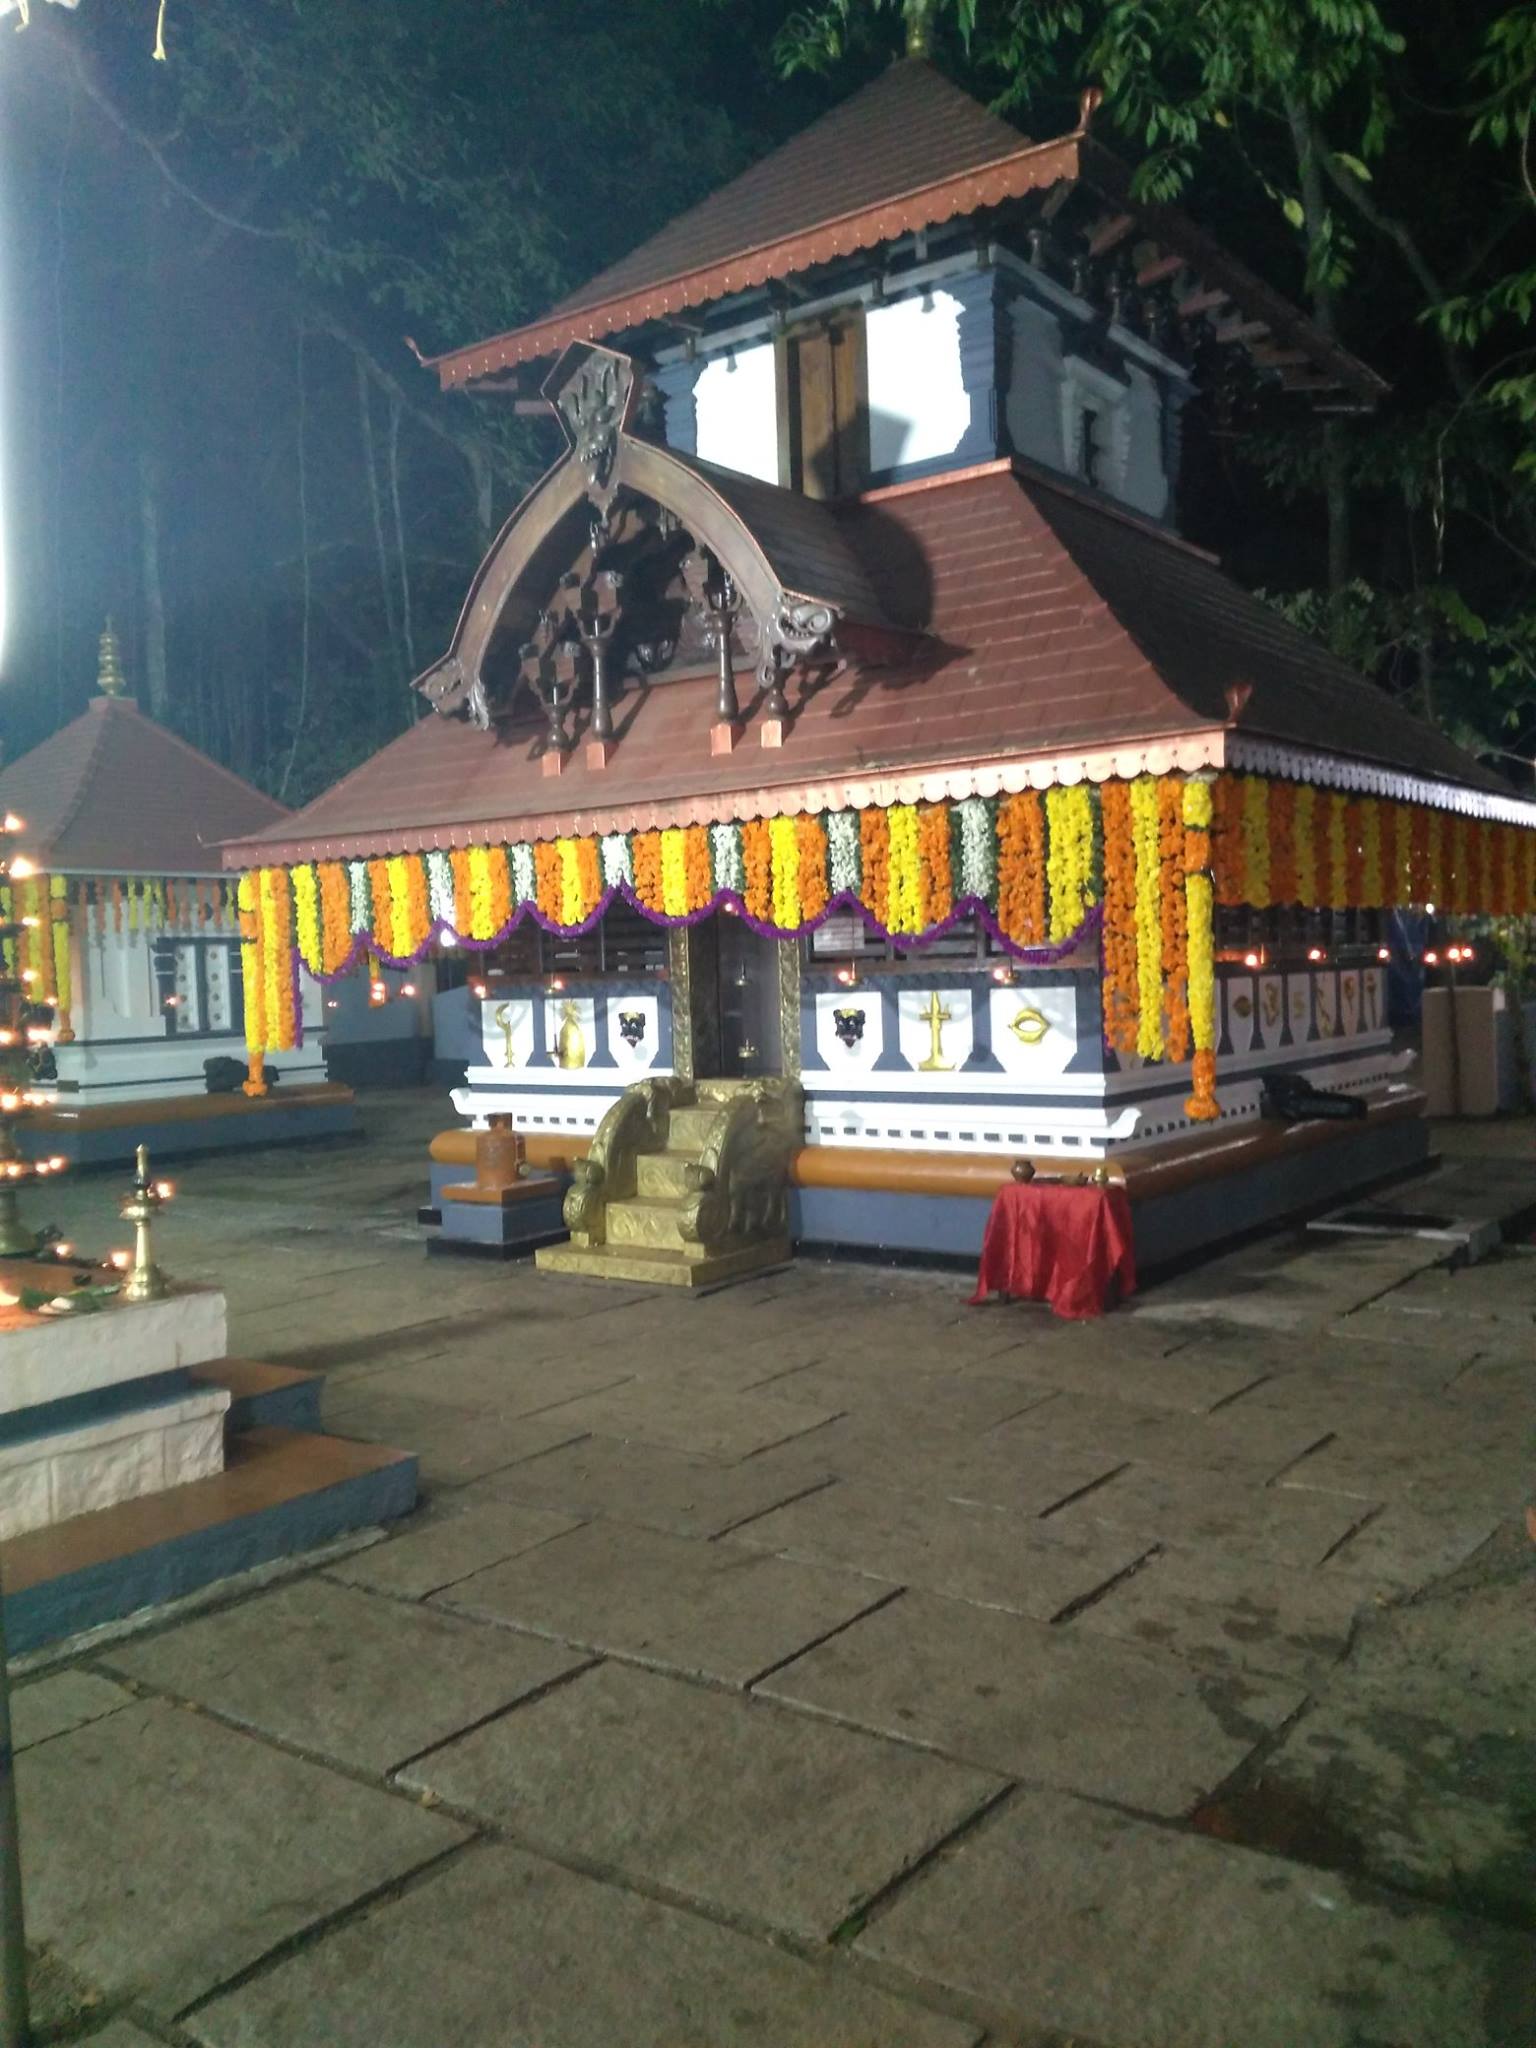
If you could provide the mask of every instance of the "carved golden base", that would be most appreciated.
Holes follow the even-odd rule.
[[[586,1247],[567,1244],[542,1248],[534,1254],[538,1270],[630,1283],[666,1285],[698,1291],[789,1264],[792,1250],[787,1239],[749,1244],[736,1250],[695,1257],[684,1252],[614,1244]]]

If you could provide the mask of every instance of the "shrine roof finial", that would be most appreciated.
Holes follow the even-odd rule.
[[[906,0],[906,53],[909,57],[928,58],[932,53],[932,0]]]
[[[121,698],[127,694],[127,686],[121,663],[119,643],[113,622],[109,615],[99,641],[99,656],[97,690],[99,695],[114,699]]]

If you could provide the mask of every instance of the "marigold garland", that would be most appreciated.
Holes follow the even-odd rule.
[[[292,916],[290,886],[286,870],[270,867],[261,870],[257,902],[257,931],[267,1044],[272,1050],[289,1050],[294,1043],[292,944],[291,927]]]
[[[688,892],[684,833],[681,827],[663,828],[660,837],[661,908],[668,917],[681,917],[687,914]]]
[[[1344,876],[1343,907],[1354,909],[1360,908],[1364,898],[1364,816],[1361,801],[1347,798],[1342,808],[1343,859],[1342,870]]]
[[[1135,857],[1135,921],[1138,1000],[1136,1050],[1143,1059],[1157,1059],[1163,1054],[1161,913],[1160,890],[1160,828],[1158,787],[1155,779],[1144,775],[1130,785],[1132,834]]]
[[[796,818],[796,833],[798,845],[798,884],[802,919],[817,919],[826,908],[829,899],[828,876],[828,846],[826,829],[820,816],[814,813],[805,813]]]
[[[557,843],[553,841],[538,841],[532,848],[535,873],[534,904],[543,919],[556,925],[561,921],[562,901],[561,863]]]
[[[1182,803],[1186,837],[1186,896],[1189,1011],[1194,1051],[1192,1063],[1192,1092],[1185,1102],[1186,1113],[1195,1121],[1215,1120],[1220,1114],[1215,1092],[1216,996],[1214,928],[1215,888],[1206,866],[1211,856],[1210,830],[1214,811],[1210,785],[1196,779],[1185,784]]]
[[[1269,793],[1266,778],[1249,776],[1242,779],[1238,827],[1242,853],[1243,875],[1241,901],[1255,908],[1267,908],[1271,901],[1271,847],[1269,831]]]
[[[70,1013],[72,1005],[71,938],[69,883],[65,877],[53,876],[49,882],[50,946],[54,1003],[57,1007],[61,1036],[70,1029]]]
[[[944,803],[925,806],[919,814],[919,853],[925,896],[923,928],[942,921],[952,914],[954,897],[950,807]]]
[[[1296,904],[1300,899],[1296,865],[1296,785],[1279,779],[1269,782],[1268,789],[1269,878],[1271,902],[1283,907]]]
[[[603,895],[603,883],[598,843],[590,837],[576,841],[577,892],[581,910],[581,922],[591,916]]]
[[[1065,939],[1081,925],[1094,898],[1093,881],[1094,824],[1091,792],[1085,783],[1069,787],[1048,789],[1045,801],[1047,836],[1046,873],[1049,891],[1048,936],[1053,944]]]
[[[885,929],[890,929],[890,835],[887,812],[878,808],[868,808],[859,813],[861,871],[861,901],[873,918]]]
[[[319,890],[323,973],[334,974],[339,971],[350,950],[352,939],[349,911],[349,889],[346,868],[339,862],[323,862],[317,868]]]
[[[1183,823],[1182,784],[1170,777],[1159,781],[1159,881],[1165,1041],[1165,1056],[1174,1063],[1183,1063],[1190,1055],[1190,1041],[1187,978],[1187,909],[1184,885],[1185,828]]]
[[[1104,851],[1103,1004],[1105,1037],[1115,1051],[1126,1056],[1136,1051],[1139,1002],[1137,978],[1136,871],[1129,783],[1118,780],[1105,782],[1100,793]]]
[[[267,1047],[265,1008],[258,931],[257,909],[259,876],[259,871],[240,874],[237,886],[237,905],[240,939],[245,1035],[248,1053],[248,1072],[242,1088],[246,1096],[257,1097],[268,1093],[263,1066],[263,1054]]]
[[[893,934],[917,934],[926,927],[925,897],[919,836],[918,813],[912,805],[894,805],[888,810],[889,882],[887,929]]]
[[[1375,799],[1366,797],[1358,805],[1360,859],[1358,903],[1360,907],[1381,908],[1389,899],[1384,887],[1381,804]]]
[[[313,973],[324,972],[324,954],[318,873],[313,864],[298,864],[291,870],[296,940],[303,963]]]
[[[1045,815],[1039,792],[1026,790],[1004,800],[998,810],[998,920],[1006,936],[1021,946],[1036,946],[1044,942],[1046,930]]]
[[[801,921],[798,887],[799,849],[794,818],[781,815],[770,820],[768,825],[771,877],[771,921],[781,929],[796,929]]]
[[[1237,777],[1222,773],[1212,785],[1211,846],[1211,867],[1217,901],[1227,907],[1240,905],[1243,899],[1244,867],[1242,836],[1242,793]]]

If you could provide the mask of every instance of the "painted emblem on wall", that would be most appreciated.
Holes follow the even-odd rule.
[[[866,1017],[866,1012],[861,1008],[838,1008],[833,1013],[835,1033],[840,1042],[850,1050],[863,1039]]]
[[[638,1047],[645,1035],[646,1019],[644,1012],[634,1010],[619,1011],[619,1030],[623,1042],[632,1048]]]
[[[1247,994],[1241,994],[1234,997],[1232,1005],[1235,1015],[1245,1020],[1253,1015],[1253,1005],[1252,1000]]]
[[[1281,994],[1278,982],[1270,981],[1263,985],[1262,1008],[1263,1021],[1267,1029],[1272,1030],[1279,1024],[1281,1013]]]
[[[556,1040],[556,1059],[560,1068],[570,1070],[583,1068],[587,1061],[585,1038],[582,1031],[576,1004],[568,1001],[562,1007],[560,1024]]]
[[[930,1031],[930,1049],[928,1054],[919,1064],[919,1070],[925,1072],[953,1072],[953,1063],[943,1058],[943,1026],[953,1020],[953,1013],[941,1000],[938,991],[933,991],[923,1018]]]
[[[1050,1020],[1037,1008],[1027,1006],[1020,1009],[1010,1023],[1009,1028],[1023,1045],[1032,1046],[1039,1044],[1052,1028]]]
[[[492,1013],[493,1021],[503,1034],[504,1056],[504,1063],[509,1068],[516,1065],[514,1045],[514,1036],[510,1004],[500,1003]]]
[[[1343,1031],[1345,1036],[1353,1036],[1358,1029],[1360,988],[1358,976],[1353,973],[1347,973],[1341,979],[1340,987]]]
[[[1318,1035],[1323,1038],[1330,1038],[1336,1034],[1337,1020],[1334,1009],[1334,990],[1324,983],[1320,982],[1317,989],[1316,1007],[1317,1011]]]
[[[1364,976],[1364,997],[1366,1028],[1372,1031],[1378,1029],[1381,1023],[1381,993],[1382,977],[1379,972],[1371,971]]]

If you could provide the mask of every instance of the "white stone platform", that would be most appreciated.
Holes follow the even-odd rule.
[[[13,1306],[0,1311],[0,1541],[223,1471],[228,1389],[189,1385],[180,1377],[190,1368],[227,1356],[226,1298],[217,1290],[194,1287],[150,1303],[113,1302],[95,1313],[44,1315]],[[0,1274],[6,1293],[50,1282],[47,1267],[8,1261]],[[68,1293],[68,1270],[57,1276]]]

